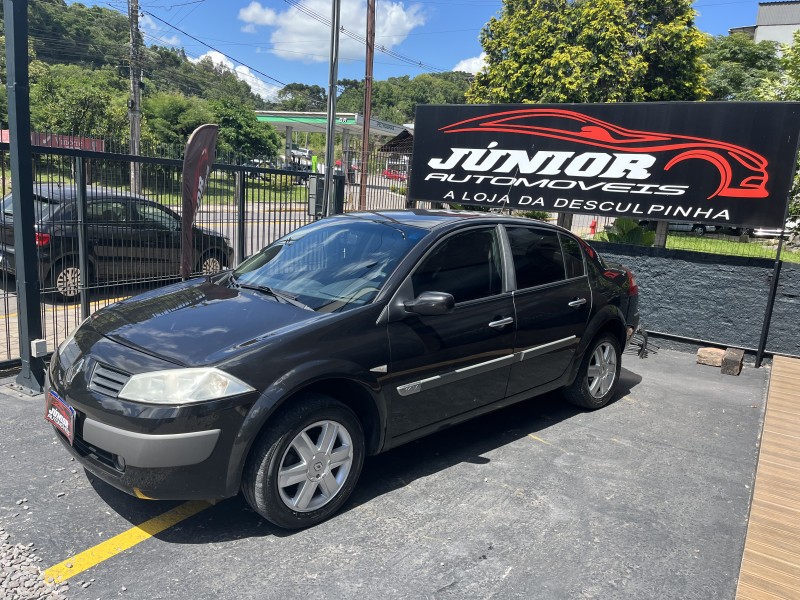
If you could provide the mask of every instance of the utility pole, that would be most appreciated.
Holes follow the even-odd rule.
[[[141,120],[141,64],[139,54],[139,45],[140,39],[138,22],[139,16],[138,0],[128,0],[128,6],[130,30],[130,87],[129,112],[130,134],[130,146],[129,151],[132,156],[140,156]],[[141,163],[132,160],[130,167],[130,180],[131,194],[141,194]]]
[[[339,50],[339,36],[341,9],[341,0],[332,0],[331,34],[329,66],[329,79],[327,113],[326,148],[324,183],[324,195],[323,216],[331,216],[334,206],[334,195],[333,182],[336,114]]]
[[[360,173],[359,210],[366,210],[367,174],[367,168],[369,156],[369,136],[371,116],[371,104],[373,77],[374,47],[375,33],[375,6],[376,0],[368,0],[368,7],[366,29],[367,38],[366,51],[364,107],[364,120],[362,136],[362,147]]]

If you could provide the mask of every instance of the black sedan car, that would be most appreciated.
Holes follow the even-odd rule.
[[[590,246],[563,229],[528,219],[459,212],[399,211],[349,214],[325,219],[292,232],[245,261],[237,269],[155,290],[105,308],[84,322],[58,349],[49,366],[46,417],[67,449],[90,471],[113,486],[144,499],[209,499],[233,496],[241,489],[250,505],[269,521],[288,529],[313,525],[332,515],[354,490],[364,458],[481,414],[562,387],[567,399],[591,410],[605,406],[615,395],[623,350],[638,324],[638,289],[630,270],[604,262]]]
[[[179,272],[181,246],[181,218],[168,208],[147,199],[108,188],[87,187],[86,233],[89,267],[89,282],[128,282],[137,280],[176,277]],[[43,289],[53,291],[64,299],[73,299],[80,294],[80,270],[79,263],[77,189],[74,185],[35,184],[33,195],[36,223],[35,239],[38,253],[39,275]],[[210,274],[225,268],[232,263],[233,248],[222,234],[194,226],[193,234],[194,256],[193,267],[199,272]],[[0,218],[0,268],[13,274],[15,269],[12,195],[3,197]]]

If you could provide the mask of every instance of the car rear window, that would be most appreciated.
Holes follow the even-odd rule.
[[[525,289],[564,280],[565,276],[565,269],[564,260],[557,232],[533,227],[509,227],[507,230],[514,260],[518,289]]]

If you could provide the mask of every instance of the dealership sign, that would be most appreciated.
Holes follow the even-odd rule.
[[[575,104],[548,105],[421,105],[417,107],[410,193],[412,199],[461,205],[623,216],[639,219],[702,222],[724,225],[782,226],[795,166],[800,125],[800,103],[703,102],[699,103]]]

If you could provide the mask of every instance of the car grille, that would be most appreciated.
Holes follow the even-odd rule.
[[[96,391],[113,397],[117,397],[119,393],[130,378],[129,374],[111,368],[98,363],[95,367],[92,374],[89,386],[90,390]]]

